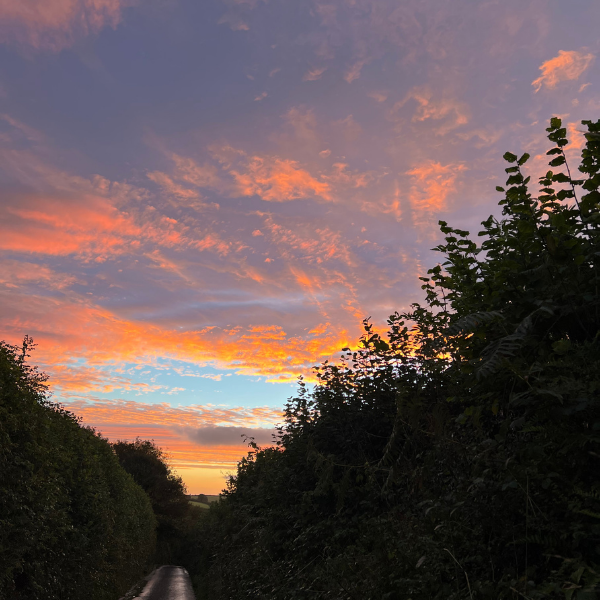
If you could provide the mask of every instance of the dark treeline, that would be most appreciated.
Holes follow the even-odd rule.
[[[200,559],[197,580],[202,599],[269,599],[444,600],[502,598],[589,600],[597,597],[600,578],[600,273],[600,123],[585,122],[587,145],[583,149],[579,180],[572,176],[565,158],[566,131],[555,117],[548,127],[550,171],[542,178],[540,195],[534,199],[521,169],[530,156],[507,153],[507,188],[501,188],[503,216],[484,221],[481,245],[471,240],[468,233],[440,223],[446,242],[437,248],[445,260],[422,277],[427,303],[390,317],[388,335],[378,335],[367,320],[359,351],[348,350],[339,364],[324,363],[317,371],[319,383],[311,393],[301,382],[298,395],[287,404],[286,421],[273,448],[253,447],[230,481],[222,502],[213,505],[199,525]]]

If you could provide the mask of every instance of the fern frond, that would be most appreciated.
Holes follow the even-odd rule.
[[[581,514],[595,518],[600,520],[600,513],[595,512],[588,509],[580,509],[582,510],[575,511],[579,514]]]
[[[554,314],[554,312],[549,306],[542,306],[529,314],[518,324],[514,332],[489,344],[483,351],[481,355],[482,359],[482,364],[476,374],[478,379],[484,378],[496,372],[500,367],[503,361],[515,355],[521,347],[524,340],[529,334],[532,329],[535,322],[534,317],[542,313],[549,314]]]
[[[484,378],[496,372],[500,367],[505,359],[512,357],[521,347],[521,343],[526,335],[513,333],[498,340],[487,346],[482,353],[483,362],[476,374],[478,379]]]
[[[464,333],[470,333],[482,325],[486,324],[495,320],[505,319],[500,311],[490,311],[488,312],[479,312],[468,315],[460,319],[449,327],[448,332],[449,335],[456,335]]]

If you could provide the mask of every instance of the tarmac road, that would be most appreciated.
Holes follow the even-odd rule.
[[[138,599],[142,600],[195,600],[195,597],[187,571],[183,567],[166,565],[157,569],[154,574],[145,587]]]

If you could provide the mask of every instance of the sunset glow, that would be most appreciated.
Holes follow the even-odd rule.
[[[498,214],[496,185],[504,185],[502,153],[529,151],[532,177],[546,170],[544,126],[552,115],[562,116],[574,149],[583,146],[580,120],[599,118],[600,3],[582,0],[575,15],[567,3],[409,0],[309,0],[293,3],[262,0],[149,1],[109,0],[0,1],[0,339],[17,344],[27,333],[39,344],[31,360],[49,374],[54,398],[110,439],[154,438],[193,493],[217,493],[246,451],[245,435],[267,445],[300,375],[314,382],[311,366],[336,358],[342,347],[356,345],[364,317],[382,329],[388,315],[423,299],[419,278],[439,259],[430,249],[440,242],[438,219],[473,232],[490,213]]]

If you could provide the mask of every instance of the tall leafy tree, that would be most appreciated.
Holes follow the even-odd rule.
[[[157,553],[155,559],[158,563],[181,563],[181,548],[190,525],[191,508],[182,479],[173,472],[169,465],[164,451],[152,441],[136,438],[133,442],[121,441],[115,442],[112,446],[121,465],[145,491],[149,498],[158,523],[157,534]]]

